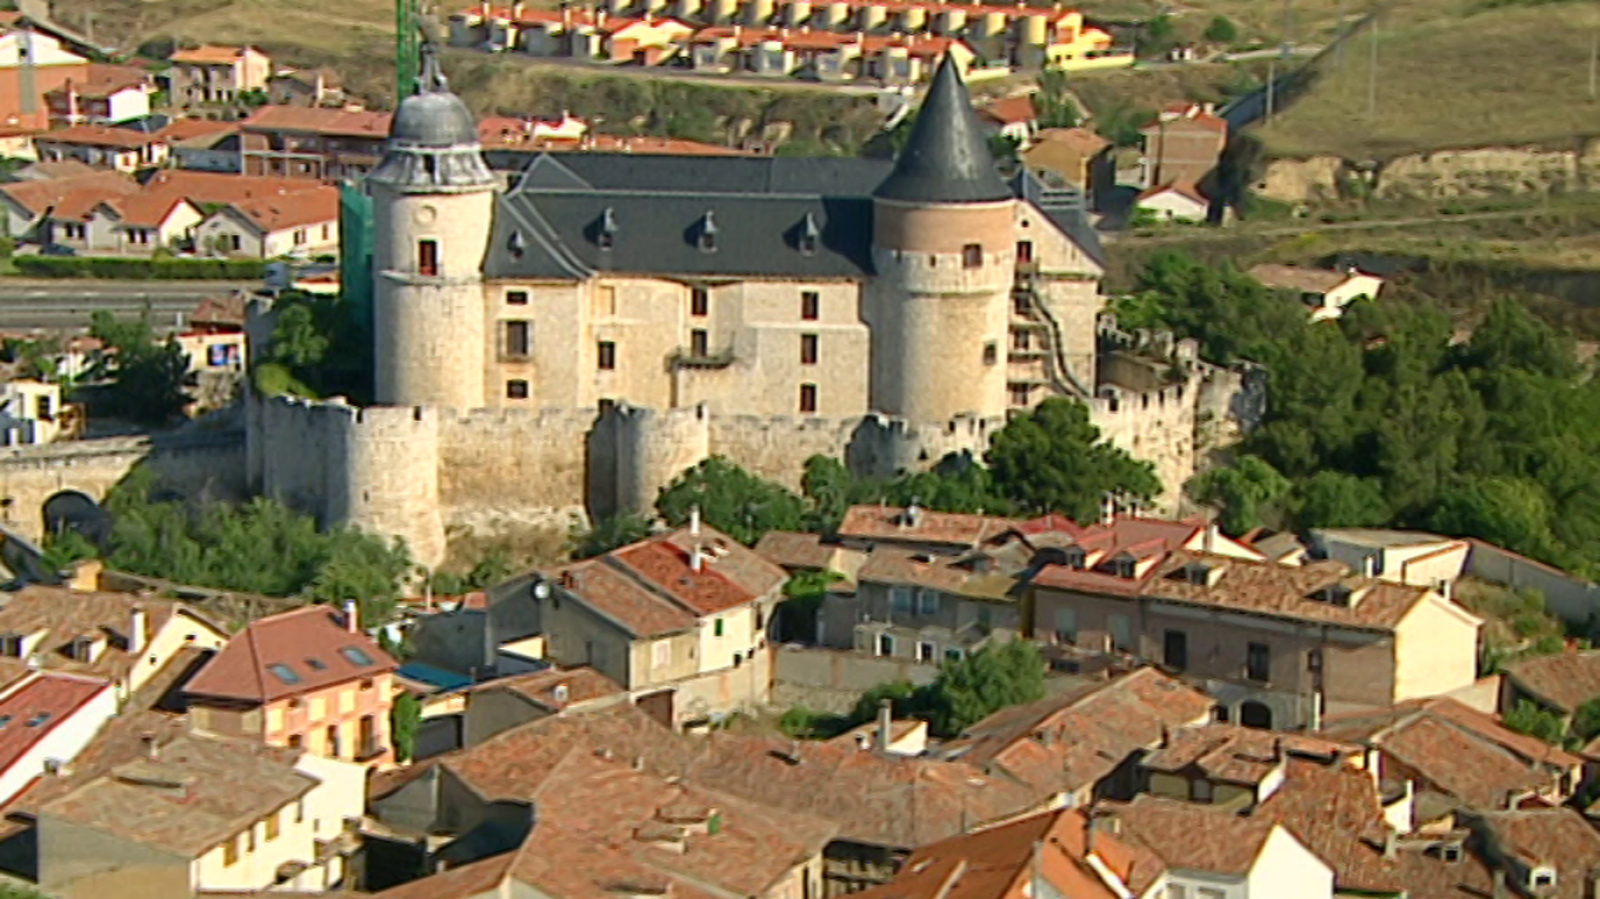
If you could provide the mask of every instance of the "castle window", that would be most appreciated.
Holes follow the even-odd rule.
[[[614,370],[616,366],[616,350],[615,343],[610,341],[599,341],[598,346],[597,368],[601,370]]]
[[[707,289],[698,287],[691,290],[690,305],[690,315],[698,317],[707,316],[709,311],[709,293]]]
[[[529,293],[526,291],[508,291],[505,296],[505,300],[508,305],[529,305]]]
[[[529,382],[526,380],[516,379],[506,381],[506,397],[509,399],[527,399],[530,393]]]
[[[1031,347],[1031,333],[1025,330],[1012,331],[1012,349],[1019,351],[1028,351]]]
[[[803,413],[815,413],[817,409],[817,388],[815,384],[808,383],[800,385],[799,398],[799,411]]]
[[[1018,241],[1016,245],[1016,262],[1025,264],[1033,262],[1033,242],[1024,240],[1026,241]]]
[[[690,341],[690,355],[696,358],[704,358],[709,356],[709,340],[708,331],[701,329],[691,330]]]
[[[437,276],[439,272],[438,242],[434,240],[420,240],[418,244],[418,273],[424,276]]]
[[[1009,388],[1010,396],[1010,405],[1016,407],[1025,407],[1029,405],[1031,392],[1029,386],[1024,384],[1013,385]]]
[[[820,293],[816,291],[804,291],[801,296],[801,319],[808,321],[814,321],[820,319]]]
[[[962,256],[963,268],[970,269],[981,267],[983,260],[983,253],[981,244],[967,244],[963,247]]]
[[[504,322],[504,339],[502,351],[506,358],[525,358],[531,353],[531,323],[525,320],[512,320]]]
[[[819,339],[817,334],[801,334],[801,345],[800,360],[802,365],[812,365],[817,364]]]
[[[996,341],[990,341],[984,344],[983,355],[983,364],[988,365],[995,365],[998,361],[998,346]]]

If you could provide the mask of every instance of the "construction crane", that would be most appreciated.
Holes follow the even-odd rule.
[[[395,14],[396,36],[395,55],[396,91],[395,98],[396,106],[414,92],[419,70],[420,40],[420,17],[419,0],[395,0]]]

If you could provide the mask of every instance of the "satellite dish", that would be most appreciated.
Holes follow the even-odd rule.
[[[550,588],[547,582],[541,580],[535,582],[531,589],[532,594],[535,599],[541,601],[548,598],[550,594]]]

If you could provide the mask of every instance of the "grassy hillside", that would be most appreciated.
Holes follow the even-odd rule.
[[[1600,104],[1589,99],[1587,80],[1591,41],[1600,24],[1600,3],[1563,2],[1485,10],[1482,0],[1455,0],[1453,15],[1447,8],[1431,19],[1395,16],[1381,18],[1377,32],[1377,115],[1368,114],[1370,35],[1356,36],[1341,55],[1323,59],[1313,88],[1274,122],[1257,130],[1271,155],[1297,157],[1332,153],[1354,159],[1381,158],[1433,149],[1525,144],[1570,145],[1574,138],[1600,135]]]

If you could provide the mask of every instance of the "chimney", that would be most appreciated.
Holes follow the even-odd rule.
[[[143,605],[134,605],[130,614],[129,632],[127,636],[128,654],[137,655],[143,652],[146,636],[147,616]]]
[[[347,600],[344,605],[344,613],[348,632],[352,634],[359,634],[359,624],[357,604],[354,600]]]
[[[1397,845],[1397,835],[1395,830],[1391,828],[1386,828],[1384,833],[1383,858],[1391,860],[1396,857]]]
[[[1585,878],[1585,888],[1583,894],[1583,899],[1600,899],[1600,865],[1589,870]]]
[[[1440,591],[1443,599],[1448,602],[1453,601],[1453,580],[1447,578],[1441,580]]]
[[[1203,550],[1207,553],[1214,553],[1219,529],[1215,522],[1207,524],[1205,529],[1203,539]]]
[[[151,733],[146,733],[141,736],[141,740],[143,747],[144,757],[150,761],[158,761],[160,752],[155,735]]]
[[[690,559],[689,559],[691,570],[695,573],[700,573],[703,568],[703,555],[702,550],[698,543],[695,543],[690,550]]]
[[[1375,577],[1376,567],[1376,560],[1374,556],[1369,555],[1365,555],[1362,560],[1361,569],[1362,577],[1371,578]]]
[[[1101,519],[1100,524],[1104,526],[1110,526],[1114,523],[1115,515],[1115,502],[1112,495],[1108,494],[1103,497],[1101,509]]]
[[[888,752],[892,743],[893,735],[893,720],[892,703],[887,697],[880,701],[877,720],[877,749],[882,752]]]
[[[697,505],[691,507],[689,518],[689,535],[697,538],[700,534],[700,511]]]

